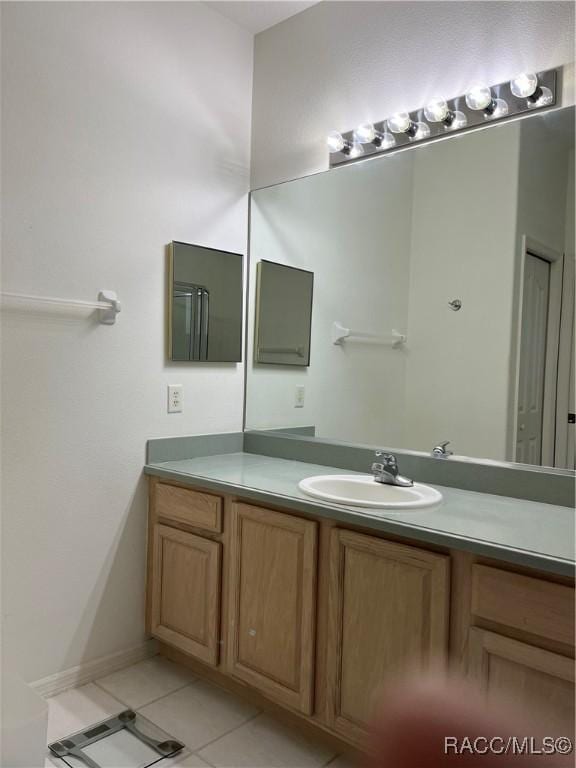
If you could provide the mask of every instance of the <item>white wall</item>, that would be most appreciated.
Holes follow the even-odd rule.
[[[146,491],[141,474],[147,437],[238,430],[242,423],[242,365],[166,364],[164,339],[165,245],[173,239],[246,252],[253,37],[201,3],[2,3],[3,289],[92,300],[101,288],[116,289],[124,307],[115,327],[102,326],[80,316],[3,311],[3,610],[13,644],[13,665],[30,681],[136,644],[143,639]],[[184,414],[166,415],[166,384],[184,384]]]
[[[524,70],[547,69],[574,60],[574,4],[567,2],[482,2],[459,0],[452,2],[323,2],[256,36],[252,147],[252,188],[294,178],[328,167],[325,137],[330,130],[347,130],[367,120],[376,120],[398,111],[421,107],[427,98],[439,92],[449,97],[463,93],[472,81],[501,82]]]
[[[504,460],[506,456],[506,445],[513,293],[520,134],[519,123],[513,123],[419,149],[415,162],[410,269],[410,294],[407,357],[404,447],[430,451],[440,440],[450,440],[457,454]],[[447,304],[454,299],[462,300],[462,309],[454,313]]]
[[[309,368],[253,364],[253,334],[249,339],[246,427],[259,429],[314,425],[319,435],[351,441],[397,445],[401,440],[405,377],[405,356],[403,350],[351,343],[336,347],[331,340],[332,322],[339,321],[346,327],[378,335],[390,333],[392,327],[404,332],[407,322],[412,179],[412,153],[402,153],[386,159],[386,175],[380,162],[350,167],[253,193],[251,211],[251,292],[249,308],[249,329],[254,329],[255,277],[256,263],[264,258],[315,272],[311,343],[311,364]],[[296,385],[305,385],[305,408],[294,408]]]
[[[574,146],[574,119],[569,120],[564,114],[555,112],[544,116],[539,120],[524,120],[520,122],[520,154],[518,208],[518,246],[520,250],[522,236],[527,235],[559,253],[563,253],[566,243],[566,206],[570,160],[570,151]]]

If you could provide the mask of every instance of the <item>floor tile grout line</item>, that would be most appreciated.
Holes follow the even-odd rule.
[[[258,718],[258,717],[264,713],[261,711],[257,711],[254,715],[250,717],[238,725],[225,732],[221,734],[217,737],[208,742],[197,749],[197,753],[200,758],[204,760],[205,759],[200,753],[200,751],[205,749],[212,745],[221,739],[229,735],[251,722]]]
[[[342,753],[337,753],[331,757],[327,762],[323,764],[322,768],[329,768],[329,766],[336,762],[341,756],[342,758]]]
[[[163,699],[191,685],[195,684],[198,680],[196,677],[195,679],[191,680],[175,689],[174,689],[169,692],[136,707],[124,701],[117,696],[111,693],[97,681],[93,681],[96,686],[97,685],[100,690],[114,698],[125,706],[138,712],[142,709]]]
[[[216,766],[204,757],[201,756],[198,751],[194,751],[196,752],[192,752],[192,755],[196,757],[200,760],[205,763],[212,768],[216,768]]]
[[[88,685],[92,684],[96,686],[99,690],[112,698],[121,705],[125,708],[130,706],[125,702],[117,696],[111,693],[101,686],[98,681],[94,680],[87,684]],[[69,689],[79,691],[85,686],[79,686],[81,687]],[[90,727],[90,724],[84,727]]]

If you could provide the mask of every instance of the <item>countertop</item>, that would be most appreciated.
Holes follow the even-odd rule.
[[[565,576],[574,576],[575,552],[574,509],[566,507],[434,485],[443,495],[443,500],[438,507],[408,511],[379,510],[331,504],[310,497],[298,490],[299,481],[312,475],[341,474],[358,474],[341,469],[260,455],[240,452],[173,461],[150,463],[145,466],[145,473],[279,507],[299,511],[413,539],[471,552],[488,557]]]

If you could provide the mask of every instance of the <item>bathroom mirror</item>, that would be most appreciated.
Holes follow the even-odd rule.
[[[242,360],[242,255],[234,253],[173,241],[169,248],[168,301],[168,358],[173,361],[238,362]]]
[[[428,452],[446,439],[456,455],[574,469],[574,111],[573,107],[551,111],[256,191],[251,194],[250,286],[255,286],[258,263],[265,259],[315,274],[309,367],[261,366],[253,350],[257,291],[250,291],[246,407],[246,429],[295,431],[341,441]]]
[[[256,264],[255,358],[255,363],[281,365],[306,366],[310,365],[310,341],[314,274],[311,272],[282,264],[262,260]]]

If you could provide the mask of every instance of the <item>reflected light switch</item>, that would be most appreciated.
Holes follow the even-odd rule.
[[[295,390],[295,397],[294,408],[303,408],[305,403],[305,387],[302,385],[298,385]]]

